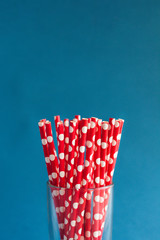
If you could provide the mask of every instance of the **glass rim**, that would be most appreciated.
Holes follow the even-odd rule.
[[[77,188],[73,188],[61,187],[55,186],[51,184],[50,183],[48,179],[47,184],[47,186],[57,189],[72,190],[77,189],[78,190],[82,189],[86,190],[87,188],[87,192],[89,190],[93,191],[98,190],[102,190],[103,189],[104,190],[109,188],[113,188],[114,187],[114,183],[111,184],[107,186],[94,188],[88,188],[82,187],[78,189]]]

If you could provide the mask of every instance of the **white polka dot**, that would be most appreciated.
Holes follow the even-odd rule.
[[[68,161],[68,155],[67,153],[65,157],[66,161]]]
[[[70,195],[68,199],[69,199],[70,202],[72,199],[72,195]]]
[[[115,152],[113,156],[114,156],[115,160],[117,158],[118,152],[119,151]]]
[[[102,127],[105,131],[106,130],[108,129],[108,124],[103,124]]]
[[[62,141],[64,140],[64,134],[60,134],[59,136],[59,140]]]
[[[59,211],[63,213],[65,211],[65,207],[60,207],[59,209],[61,210]]]
[[[63,189],[62,188],[59,192],[62,197],[65,193],[65,190]]]
[[[76,202],[74,203],[73,204],[73,208],[76,209],[78,208],[78,203]]]
[[[91,194],[89,192],[87,195],[87,200],[90,200],[91,198]]]
[[[115,119],[112,119],[112,125],[115,125]]]
[[[98,120],[98,125],[101,126],[102,120]]]
[[[90,237],[91,236],[90,231],[86,231],[85,233],[85,237]]]
[[[109,164],[113,164],[113,159],[111,158],[110,157]]]
[[[87,160],[85,160],[85,167],[88,167],[89,165],[89,161]]]
[[[54,161],[55,159],[55,155],[51,154],[49,157],[51,161]]]
[[[87,191],[84,195],[84,198],[87,198]]]
[[[113,169],[110,174],[113,178],[114,173],[114,169]]]
[[[69,131],[71,134],[73,132],[73,128],[74,127],[70,126]]]
[[[96,177],[95,180],[95,181],[97,184],[100,183],[100,177]]]
[[[52,173],[53,180],[54,179],[58,178],[57,177],[57,173],[53,172],[55,173]]]
[[[57,206],[55,210],[56,210],[56,213],[59,213],[59,208]]]
[[[50,163],[49,157],[45,157],[45,161],[46,163]]]
[[[69,137],[66,137],[65,139],[65,143],[69,143]]]
[[[69,212],[68,217],[69,219],[71,214]]]
[[[61,178],[65,177],[65,172],[63,171],[60,172],[60,177],[63,177]]]
[[[76,221],[74,220],[72,222],[71,220],[71,225],[73,228],[76,224]]]
[[[84,134],[87,133],[87,127],[85,125],[83,128],[82,126],[82,131]]]
[[[109,153],[108,156],[107,154],[105,158],[108,162],[109,161],[110,155]]]
[[[64,123],[65,126],[68,127],[69,127],[69,121],[67,119]]]
[[[112,135],[109,139],[109,142],[112,143],[113,137]]]
[[[75,232],[74,239],[77,240],[78,238],[78,236]]]
[[[100,182],[101,186],[105,185],[104,184],[104,179],[101,179]]]
[[[86,143],[88,148],[91,148],[92,146],[92,142],[91,141],[87,141],[87,143]]]
[[[85,215],[86,218],[89,219],[91,218],[91,216],[90,212],[86,212]]]
[[[54,196],[58,196],[59,194],[58,190],[53,190],[53,194]]]
[[[48,176],[50,181],[52,181],[52,175],[50,175]]]
[[[101,147],[102,145],[102,149],[106,149],[107,147],[107,143],[106,142],[102,142]]]
[[[83,198],[80,198],[79,203],[81,204],[85,203],[84,202]]]
[[[119,122],[117,121],[116,120],[115,125],[116,128],[119,127]]]
[[[100,146],[101,144],[101,139],[98,139],[97,141],[97,145]]]
[[[47,140],[50,144],[53,140],[53,137],[52,136],[48,136],[47,139]]]
[[[72,170],[71,169],[71,166],[68,164],[68,171]]]
[[[83,178],[82,184],[84,187],[87,183],[88,182],[84,179]]]
[[[112,146],[116,146],[116,141],[114,139],[112,142]]]
[[[80,222],[81,221],[81,217],[79,216],[77,216],[77,222]]]
[[[120,140],[121,138],[121,134],[118,134],[117,136],[117,140]]]
[[[80,184],[76,184],[75,187],[76,189],[80,189],[81,185]]]
[[[60,159],[64,159],[64,153],[60,153],[59,156]]]
[[[41,128],[44,124],[44,122],[39,122],[38,124]]]
[[[101,229],[105,228],[104,227],[104,221],[101,226]]]
[[[42,141],[42,145],[46,145],[47,144],[47,140],[45,139],[40,140]]]
[[[101,167],[105,167],[106,164],[105,161],[101,161]]]
[[[82,172],[83,168],[82,164],[81,166],[80,164],[77,168],[78,171],[81,172]]]
[[[101,231],[96,231],[92,233],[94,234],[93,235],[95,238],[100,236],[101,235]]]
[[[93,128],[95,127],[95,122],[91,121],[91,126],[90,124],[91,128]]]
[[[70,188],[70,184],[68,182],[67,184],[67,188]]]
[[[94,214],[94,219],[97,220],[101,220],[103,216],[101,215],[103,214],[96,213],[98,214]]]
[[[77,152],[74,152],[74,156],[76,159],[77,155]]]
[[[68,221],[65,217],[64,222],[66,224],[68,224]]]
[[[71,177],[70,180],[71,183],[73,183],[73,177]]]
[[[73,139],[72,144],[74,147],[75,145],[75,139]]]
[[[73,151],[72,150],[72,147],[69,145],[69,152]]]
[[[85,149],[85,147],[83,146],[80,147],[80,152],[83,153],[84,153]]]
[[[108,175],[106,178],[107,183],[108,182],[110,181],[110,177]]]
[[[100,165],[100,158],[97,158],[96,160],[96,164],[99,165]]]
[[[80,233],[81,235],[82,229],[81,227],[78,231],[79,235]]]
[[[95,197],[95,202],[100,202],[100,196],[98,195],[96,196]]]
[[[94,151],[97,151],[97,146],[95,144]]]
[[[73,166],[74,162],[74,158],[71,159],[71,163]]]

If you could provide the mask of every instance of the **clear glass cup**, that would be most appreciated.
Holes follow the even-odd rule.
[[[74,188],[72,189],[57,187],[51,185],[47,181],[47,196],[48,214],[49,236],[49,240],[71,240],[75,239],[82,240],[84,239],[89,240],[95,239],[100,240],[112,240],[112,230],[113,208],[113,194],[114,184],[106,187],[89,189],[82,188],[78,190]]]

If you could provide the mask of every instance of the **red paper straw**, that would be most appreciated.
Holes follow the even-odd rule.
[[[116,161],[118,153],[119,146],[121,137],[122,129],[124,121],[125,120],[120,119],[115,122],[115,126],[113,136],[113,138],[111,150],[109,163],[108,167],[107,178],[108,185],[112,184],[112,179],[114,172]]]
[[[69,119],[64,119],[64,145],[65,143],[64,147],[65,159],[65,173],[67,174],[68,159],[68,155],[69,151],[68,153],[69,145]]]
[[[78,220],[77,222],[75,230],[75,235],[74,237],[79,240],[81,236],[82,230],[82,225],[83,223],[82,218],[84,217],[84,213],[86,202],[87,194],[88,182],[91,181],[90,178],[91,167],[93,154],[93,147],[94,141],[95,141],[93,137],[95,134],[96,124],[96,120],[95,118],[91,118],[91,124],[89,140],[86,143],[86,157],[84,169],[83,173],[83,177],[82,184],[85,190],[85,191],[80,194],[80,201],[83,202],[83,203],[79,205],[77,218],[80,219],[80,223]]]
[[[110,157],[111,145],[112,147],[113,134],[115,122],[115,118],[111,118],[109,119],[108,132],[108,140],[107,138],[108,142],[107,151],[106,159],[106,163],[105,178],[105,185],[108,185],[107,178],[108,164]]]
[[[39,125],[39,129],[41,138],[42,145],[45,159],[47,170],[50,183],[53,184],[52,174],[51,169],[51,165],[49,157],[49,153],[47,139],[45,127],[45,123],[44,125],[45,120],[41,120],[38,124]]]
[[[63,230],[64,228],[64,220],[65,204],[64,205],[65,199],[65,189],[63,189],[65,186],[65,168],[64,151],[64,131],[63,122],[61,121],[57,123],[58,129],[58,135],[59,143],[58,147],[59,157],[59,186],[63,188],[59,191],[59,206],[60,224],[59,224],[62,234],[63,236],[64,234]]]
[[[75,131],[76,125],[74,121],[70,121],[70,125],[69,132],[70,136],[69,137],[69,155],[67,169],[68,173],[66,179],[66,187],[70,189],[67,190],[65,204],[65,209],[64,232],[66,234],[65,237],[67,235],[68,231],[70,217],[71,209],[72,194],[73,182],[74,178],[73,180],[74,162],[74,158],[75,140]]]
[[[87,119],[83,119],[81,120],[80,129],[80,140],[78,156],[78,160],[77,175],[75,179],[75,193],[73,197],[72,206],[73,204],[73,212],[71,212],[70,222],[70,226],[69,235],[68,233],[69,238],[74,239],[74,235],[75,229],[76,221],[79,221],[79,217],[77,220],[77,214],[78,204],[83,204],[83,203],[79,197],[80,195],[80,191],[82,176],[82,172],[84,161],[85,145],[87,133],[87,129],[88,121]],[[82,200],[83,202],[83,199]]]
[[[47,140],[48,144],[49,156],[51,164],[52,173],[53,183],[54,186],[58,186],[59,182],[59,169],[58,160],[55,147],[53,139],[51,124],[51,122],[47,121],[45,123],[46,128]]]

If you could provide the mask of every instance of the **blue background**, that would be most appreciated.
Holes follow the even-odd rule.
[[[70,0],[66,1],[18,0],[0,0],[0,76],[1,82],[0,91],[1,115],[0,144],[1,148],[0,179],[1,188],[0,193],[0,240],[19,240],[23,239],[36,240],[48,239],[48,234],[46,200],[46,184],[47,176],[37,123],[40,118],[46,118],[53,120],[53,115],[60,114],[62,118],[73,118],[74,114],[80,114],[84,117],[96,116],[105,120],[110,117],[125,118],[125,123],[114,180],[115,184],[114,219],[113,240],[160,240],[160,206],[159,176],[160,164],[160,44],[160,0],[88,1],[76,1]]]

